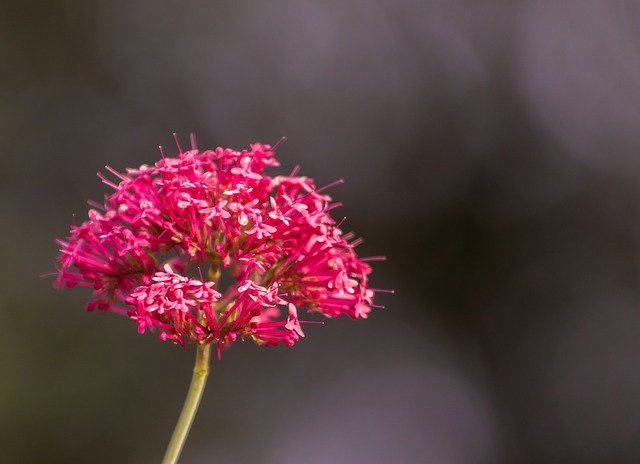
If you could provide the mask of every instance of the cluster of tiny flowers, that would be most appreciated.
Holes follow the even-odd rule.
[[[371,269],[368,263],[381,257],[359,258],[353,249],[357,243],[352,234],[344,234],[329,213],[337,204],[308,178],[295,175],[271,177],[262,173],[265,168],[279,165],[270,146],[256,143],[248,150],[216,149],[201,152],[195,148],[172,157],[164,157],[153,166],[146,165],[120,173],[108,167],[115,180],[99,177],[115,191],[89,211],[87,221],[71,228],[70,236],[61,245],[56,283],[58,287],[86,286],[94,290],[86,309],[98,309],[126,315],[136,323],[140,334],[148,329],[158,331],[161,339],[183,345],[187,342],[218,344],[218,351],[237,339],[251,338],[259,345],[294,344],[303,334],[297,314],[297,307],[332,317],[345,314],[353,318],[366,318],[372,307],[374,291],[366,282]],[[222,283],[229,287],[223,290],[218,286]],[[281,308],[288,313],[281,318]]]

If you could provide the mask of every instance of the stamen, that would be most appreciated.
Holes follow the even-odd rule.
[[[109,180],[100,172],[98,172],[97,175],[102,181],[102,182],[116,190],[118,189],[118,186]]]
[[[165,155],[162,145],[158,145],[160,146],[158,147],[162,158],[165,159]]]
[[[344,204],[340,202],[336,202],[330,205],[325,208],[325,212],[328,212],[332,210],[340,207]]]
[[[351,242],[350,246],[354,248],[358,246],[364,242],[364,239],[362,238],[357,238],[357,239],[352,242]]]
[[[345,182],[344,179],[339,179],[335,181],[320,188],[315,191],[318,193],[319,193],[325,190],[329,189],[333,187],[344,183]]]
[[[272,150],[273,151],[274,151],[281,145],[288,140],[287,139],[285,136],[283,136],[273,145]]]
[[[365,257],[360,259],[360,261],[365,262],[379,262],[386,261],[386,256],[372,256],[368,257]]]
[[[94,208],[99,209],[103,211],[105,211],[107,210],[105,206],[104,205],[92,200],[88,200],[87,203],[88,205],[93,207]]]
[[[108,165],[106,165],[105,168],[106,169],[114,175],[124,181],[128,181],[131,179],[130,178],[125,176],[114,169]]]
[[[190,140],[191,148],[192,150],[196,150],[198,149],[197,146],[196,136],[194,132],[191,132],[190,135]]]
[[[174,131],[173,136],[174,140],[178,149],[180,154],[183,152],[181,147],[180,144],[177,134]]]

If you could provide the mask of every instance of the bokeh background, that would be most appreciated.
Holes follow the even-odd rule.
[[[640,458],[640,9],[637,2],[560,1],[556,2],[357,0],[26,2],[0,1],[0,248],[0,456],[6,463],[151,463],[160,461],[186,392],[194,353],[137,333],[133,323],[117,316],[83,312],[87,291],[55,292],[40,274],[53,270],[57,249],[53,238],[66,236],[73,214],[84,218],[87,199],[100,199],[106,189],[94,175],[107,163],[119,169],[157,160],[159,143],[174,154],[171,132],[178,132],[186,146],[189,132],[197,132],[200,147],[244,147],[253,141],[274,142],[285,134],[289,141],[278,151],[286,170],[297,163],[321,185],[342,177],[347,183],[333,190],[351,229],[365,237],[362,255],[387,254],[388,261],[375,266],[374,285],[397,289],[367,321],[336,320],[306,329],[307,337],[292,349],[260,349],[249,343],[235,345],[216,363],[183,457],[183,463],[439,463],[638,463]]]

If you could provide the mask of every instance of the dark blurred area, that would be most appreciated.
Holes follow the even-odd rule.
[[[320,185],[342,177],[347,183],[332,190],[350,229],[365,237],[361,255],[385,254],[389,261],[375,265],[374,286],[396,289],[366,321],[336,320],[306,329],[307,337],[291,349],[266,349],[238,343],[215,362],[204,400],[183,454],[183,463],[564,463],[640,463],[640,101],[640,7],[637,2],[367,1],[135,1],[127,2],[0,2],[0,207],[3,219],[0,294],[0,454],[6,463],[151,463],[160,461],[186,393],[194,352],[160,342],[155,335],[138,336],[134,323],[116,315],[84,313],[87,291],[56,292],[41,274],[53,270],[57,249],[53,239],[66,236],[73,214],[84,220],[87,199],[101,199],[106,189],[94,175],[107,163],[118,169],[156,161],[159,143],[174,154],[171,132],[178,132],[186,146],[189,132],[197,132],[200,147],[237,147],[289,137],[278,153],[286,171],[297,164]]]

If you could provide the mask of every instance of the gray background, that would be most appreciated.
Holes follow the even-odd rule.
[[[160,461],[187,388],[194,353],[138,334],[133,323],[116,315],[84,313],[87,291],[55,292],[40,274],[52,270],[57,248],[52,239],[66,236],[73,213],[85,218],[87,199],[100,199],[106,190],[94,174],[107,163],[119,169],[157,160],[159,143],[173,154],[171,132],[178,132],[186,146],[190,130],[197,133],[201,147],[243,147],[254,141],[274,142],[284,135],[290,140],[278,151],[286,170],[297,164],[320,185],[342,177],[347,183],[332,191],[350,228],[364,236],[362,255],[387,254],[389,261],[375,266],[374,285],[398,290],[368,321],[336,320],[306,329],[307,337],[292,349],[265,349],[238,343],[216,364],[183,458],[184,463],[586,463],[640,463],[640,7],[635,2],[371,1],[133,1],[125,2],[0,2],[0,247],[0,450],[2,463],[148,463]]]

